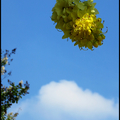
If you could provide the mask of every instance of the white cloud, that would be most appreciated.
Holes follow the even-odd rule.
[[[118,120],[118,104],[115,104],[113,100],[109,99],[107,99],[97,93],[92,93],[89,89],[83,90],[81,89],[83,88],[78,87],[76,83],[72,81],[61,80],[60,82],[50,82],[49,84],[42,86],[40,90],[39,89],[39,94],[35,97],[29,100],[24,101],[24,102],[19,105],[22,109],[21,113],[20,114],[22,117],[22,112],[24,116],[24,113],[30,114],[34,118],[35,116],[35,120],[40,120],[38,119],[42,118],[42,120],[109,120]]]

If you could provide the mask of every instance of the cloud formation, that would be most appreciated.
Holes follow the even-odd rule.
[[[41,120],[39,119],[46,120],[109,120],[118,120],[118,104],[115,104],[113,100],[109,99],[107,99],[97,93],[93,93],[88,89],[84,90],[78,86],[77,85],[74,81],[70,81],[62,80],[59,82],[58,83],[53,81],[46,85],[42,86],[40,90],[39,89],[39,94],[31,99],[29,99],[25,101],[19,105],[22,109],[22,110],[20,113],[21,116],[25,114],[25,113],[29,114],[36,120]]]

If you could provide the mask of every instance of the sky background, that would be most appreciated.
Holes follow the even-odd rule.
[[[106,31],[106,27],[108,27],[108,32],[104,41],[103,45],[96,48],[92,52],[91,50],[85,51],[80,51],[79,48],[72,43],[71,40],[67,41],[67,39],[62,39],[63,32],[58,32],[55,28],[54,22],[50,18],[52,14],[52,10],[57,0],[48,1],[34,0],[1,0],[1,46],[2,50],[8,49],[10,51],[15,48],[17,48],[16,53],[11,56],[13,59],[10,66],[5,66],[8,71],[12,70],[12,75],[8,78],[12,81],[17,85],[22,79],[24,84],[27,80],[30,86],[29,94],[20,99],[18,104],[14,104],[8,111],[9,112],[13,111],[15,113],[20,108],[19,114],[16,120],[118,120],[119,89],[118,83],[119,83],[119,27],[119,0],[93,0],[97,3],[95,7],[98,9],[99,13],[97,16],[105,20],[104,27],[103,31]],[[2,81],[4,85],[8,85],[6,78]]]

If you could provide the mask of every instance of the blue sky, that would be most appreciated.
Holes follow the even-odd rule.
[[[62,39],[63,33],[56,30],[54,25],[50,18],[52,14],[52,10],[57,0],[48,1],[32,0],[1,0],[1,46],[4,51],[5,49],[12,50],[13,48],[17,48],[15,55],[12,55],[13,60],[10,66],[5,66],[8,71],[12,70],[12,74],[9,79],[17,84],[23,79],[23,82],[28,81],[30,87],[29,94],[20,99],[18,104],[13,105],[9,110],[10,111],[17,112],[20,107],[21,109],[17,120],[74,120],[118,120],[118,113],[119,91],[118,93],[119,85],[119,66],[119,35],[118,33],[119,29],[118,25],[119,20],[119,16],[118,5],[119,1],[117,0],[113,2],[113,0],[93,0],[97,3],[95,7],[98,9],[99,13],[97,16],[105,20],[104,27],[103,31],[106,31],[106,27],[108,27],[108,32],[104,41],[103,45],[99,47],[94,49],[94,51],[89,50],[87,51],[80,51],[79,48],[72,43],[71,40],[67,41],[67,39]],[[8,85],[5,78],[2,84]]]

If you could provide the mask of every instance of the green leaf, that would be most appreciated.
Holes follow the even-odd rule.
[[[77,5],[79,9],[84,10],[85,8],[85,7],[83,3],[80,3]]]
[[[73,0],[73,1],[76,5],[79,4],[79,0]]]
[[[63,12],[64,15],[66,11],[64,7]]]
[[[95,13],[95,14],[99,14],[98,10],[95,8],[94,7]]]
[[[92,3],[92,7],[94,7],[96,4],[97,3]]]
[[[78,45],[79,43],[79,41],[76,41],[74,44],[74,46]]]
[[[62,39],[65,39],[69,37],[70,36],[70,32],[68,31],[66,31],[62,37]]]

